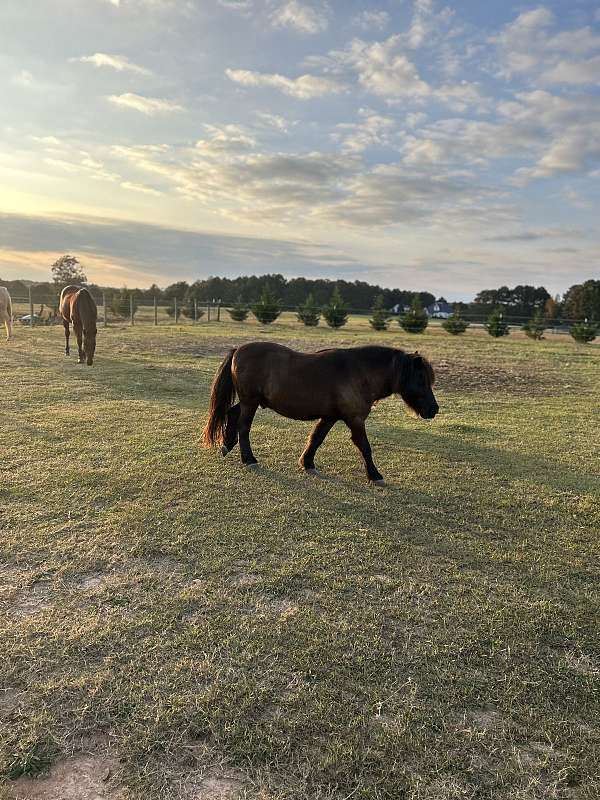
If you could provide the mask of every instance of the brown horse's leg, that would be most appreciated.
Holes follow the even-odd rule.
[[[364,461],[369,481],[376,483],[383,483],[383,478],[377,469],[372,458],[371,447],[365,429],[364,420],[360,419],[345,421],[351,432],[351,437],[353,442],[360,451]]]
[[[223,444],[221,451],[224,456],[236,446],[238,439],[238,422],[240,414],[240,404],[238,403],[229,409],[225,428]]]
[[[307,471],[316,472],[314,461],[316,452],[337,420],[334,418],[323,418],[318,421],[308,437],[304,450],[301,455],[299,461],[300,467]]]
[[[250,430],[254,416],[259,404],[240,403],[240,411],[238,425],[238,429],[241,459],[244,466],[252,466],[258,463],[252,451],[249,438]]]
[[[81,324],[74,324],[74,331],[76,335],[78,348],[78,363],[84,363],[85,359],[85,353],[83,349],[82,344],[83,330]]]
[[[68,320],[63,318],[63,323],[65,334],[65,355],[70,355],[69,343],[69,339],[70,333],[69,324]]]

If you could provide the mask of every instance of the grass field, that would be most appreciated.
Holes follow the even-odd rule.
[[[514,334],[500,342],[474,330],[457,339],[435,328],[420,336],[370,332],[365,320],[354,320],[342,331],[304,329],[287,317],[266,330],[253,323],[101,328],[92,369],[64,357],[61,328],[17,328],[14,342],[0,344],[1,405],[0,512],[0,775],[0,798],[63,800],[169,798],[188,800],[414,800],[571,798],[595,800],[600,796],[600,641],[599,632],[600,346],[580,346],[560,335],[538,343]],[[409,417],[396,397],[378,404],[367,424],[377,464],[389,485],[371,488],[344,425],[335,427],[316,457],[327,478],[306,477],[295,465],[309,426],[260,411],[253,428],[253,448],[262,466],[255,474],[242,469],[236,452],[226,458],[198,447],[211,378],[228,346],[256,338],[269,338],[304,349],[379,341],[422,351],[436,364],[441,415],[431,424]]]

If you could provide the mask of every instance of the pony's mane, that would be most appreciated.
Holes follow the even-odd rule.
[[[95,302],[87,288],[83,287],[79,290],[77,301],[80,314],[84,325],[92,323],[95,324],[97,319],[97,308]]]

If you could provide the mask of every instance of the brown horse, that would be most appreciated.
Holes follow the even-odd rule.
[[[368,478],[372,483],[383,484],[383,478],[373,462],[370,446],[365,429],[365,422],[375,401],[398,393],[408,406],[422,418],[432,420],[440,409],[433,394],[434,373],[430,363],[417,353],[410,354],[398,349],[376,346],[322,350],[312,354],[299,353],[278,344],[266,342],[253,342],[231,350],[220,366],[212,385],[209,415],[203,434],[204,446],[221,445],[223,456],[234,448],[239,438],[242,464],[252,467],[257,465],[249,440],[250,429],[257,407],[269,408],[286,417],[299,420],[318,420],[308,439],[298,463],[307,472],[316,473],[313,457],[335,423],[341,419],[350,429],[352,440],[363,457]],[[239,403],[233,404],[237,392]]]
[[[88,365],[92,365],[96,346],[97,324],[97,309],[96,304],[87,288],[71,285],[63,289],[60,296],[59,309],[63,321],[66,342],[65,351],[66,356],[70,354],[69,343],[70,330],[68,324],[72,323],[76,335],[79,355],[78,364],[86,361]]]

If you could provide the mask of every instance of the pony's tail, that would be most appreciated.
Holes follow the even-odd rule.
[[[202,441],[205,448],[223,444],[224,434],[228,412],[235,398],[235,389],[232,377],[231,368],[232,361],[236,348],[232,348],[222,362],[213,381],[211,392],[208,419],[203,431]]]

